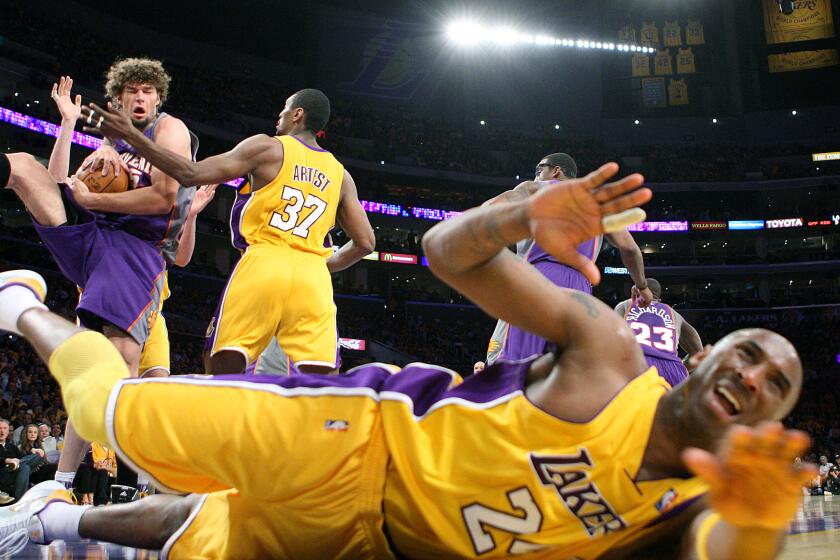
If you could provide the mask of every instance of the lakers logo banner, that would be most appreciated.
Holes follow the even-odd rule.
[[[814,69],[838,65],[839,62],[837,49],[822,49],[824,50],[804,51],[768,55],[768,61],[769,71],[772,73],[796,71]]]
[[[831,0],[795,0],[794,5],[794,10],[790,15],[781,14],[777,0],[763,0],[766,39],[768,44],[785,43],[820,39],[834,37],[834,31]]]

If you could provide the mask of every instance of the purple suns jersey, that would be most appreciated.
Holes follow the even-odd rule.
[[[561,264],[551,255],[540,246],[532,239],[528,239],[517,244],[517,256],[526,259],[529,263],[534,264],[541,262],[551,262]],[[594,262],[600,252],[602,243],[602,236],[597,236],[578,245],[577,252],[585,256]]]
[[[166,214],[147,215],[108,213],[96,212],[96,222],[113,225],[147,242],[155,244],[169,263],[173,262],[177,251],[180,232],[189,210],[195,191],[195,186],[182,186],[178,191],[174,207]],[[120,139],[114,147],[130,170],[130,189],[148,188],[152,183],[151,176],[152,166],[144,157],[140,156],[132,146]],[[154,141],[156,128],[163,118],[169,117],[166,113],[160,113],[153,123],[144,131],[144,135]],[[198,148],[198,138],[190,131],[191,147],[191,156],[194,161]]]
[[[648,307],[640,307],[634,303],[628,309],[625,315],[625,319],[633,331],[637,340],[646,356],[663,360],[680,361],[677,352],[679,335],[676,315],[672,308],[666,304],[659,302],[652,302]]]

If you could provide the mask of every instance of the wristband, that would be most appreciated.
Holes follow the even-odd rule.
[[[708,548],[707,547],[711,531],[713,528],[722,518],[719,513],[710,513],[701,523],[697,531],[697,535],[695,541],[695,551],[699,560],[709,560]]]

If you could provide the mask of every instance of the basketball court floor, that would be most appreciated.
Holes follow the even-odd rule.
[[[807,497],[791,528],[784,553],[780,556],[780,560],[812,560],[837,559],[840,552],[840,496],[833,497]],[[67,543],[60,541],[47,546],[29,544],[26,549],[16,554],[13,558],[48,560],[158,560],[161,553],[87,541],[73,542]]]

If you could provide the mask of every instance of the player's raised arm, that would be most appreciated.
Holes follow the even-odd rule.
[[[508,202],[514,202],[524,200],[537,191],[539,183],[532,181],[529,181],[518,184],[515,188],[502,193],[484,202],[481,206],[485,206]]]
[[[543,188],[526,200],[472,209],[455,219],[438,224],[424,236],[423,247],[432,271],[449,284],[463,293],[490,314],[557,343],[563,349],[582,349],[589,359],[634,375],[646,369],[645,362],[632,334],[620,317],[598,300],[580,292],[557,287],[526,263],[503,249],[519,240],[531,237],[560,261],[578,269],[595,284],[600,276],[594,264],[574,250],[578,244],[603,232],[605,224],[611,229],[626,226],[621,220],[628,215],[611,216],[647,202],[652,195],[649,189],[639,189],[644,179],[637,174],[607,185],[602,185],[619,170],[617,164],[608,164],[583,178],[566,181]]]
[[[255,172],[260,175],[261,167],[267,164],[273,166],[274,176],[278,172],[283,160],[282,144],[268,135],[257,135],[245,139],[230,151],[195,162],[152,141],[133,125],[127,114],[109,104],[106,110],[94,104],[82,108],[82,119],[86,122],[85,131],[103,134],[107,137],[124,140],[130,144],[155,167],[182,185],[191,186],[221,183]],[[272,171],[266,171],[265,176],[270,175]]]
[[[352,177],[345,169],[341,190],[341,196],[336,215],[336,221],[351,239],[327,260],[327,265],[330,272],[336,272],[348,268],[372,252],[375,248],[375,236],[366,214],[359,201],[356,186]]]
[[[618,249],[622,262],[628,270],[628,272],[634,282],[634,288],[633,292],[634,296],[642,307],[649,305],[654,297],[647,285],[644,267],[643,255],[640,249],[630,233],[625,230],[609,233],[606,236],[610,243]]]

